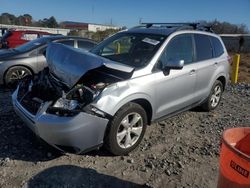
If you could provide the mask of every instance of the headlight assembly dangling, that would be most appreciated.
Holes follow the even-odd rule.
[[[53,106],[54,107],[56,108],[60,108],[68,110],[72,110],[76,109],[76,108],[78,105],[78,101],[76,100],[70,100],[66,98],[66,95],[64,91],[63,92],[62,97],[57,100]]]

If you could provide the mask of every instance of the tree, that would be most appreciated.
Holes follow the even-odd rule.
[[[54,16],[52,16],[48,19],[47,23],[47,27],[51,28],[55,28],[59,26]]]
[[[103,40],[109,36],[119,31],[119,30],[112,29],[108,29],[103,31],[98,31],[94,33],[93,32],[92,39],[99,42]]]
[[[228,22],[222,22],[216,20],[216,19],[213,21],[200,21],[201,25],[206,25],[211,26],[213,31],[218,34],[242,34],[247,33],[249,32],[245,24],[235,25],[237,24],[232,24]]]
[[[59,27],[59,26],[54,16],[52,16],[49,18],[44,18],[43,20],[33,21],[32,16],[30,14],[26,14],[20,15],[17,17],[14,15],[7,13],[2,13],[0,16],[0,24],[5,24],[12,25],[10,24],[17,25],[24,25],[29,26],[34,25],[32,26],[48,27],[52,28]]]
[[[16,18],[14,15],[7,13],[2,13],[0,17],[0,23],[5,24],[11,24],[9,25],[14,24],[15,24]]]

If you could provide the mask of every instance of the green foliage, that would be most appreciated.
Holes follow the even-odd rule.
[[[114,34],[120,30],[110,29],[108,29],[104,31],[98,31],[94,33],[93,33],[91,38],[96,41],[99,42],[103,40],[109,36]]]
[[[0,16],[0,24],[17,25],[35,26],[40,27],[45,27],[54,28],[59,26],[54,16],[52,16],[49,18],[45,18],[42,20],[35,21],[33,20],[31,15],[27,14],[21,15],[17,17],[14,15],[7,13],[2,13]]]
[[[68,34],[68,36],[80,36],[80,32],[76,30],[71,30]]]

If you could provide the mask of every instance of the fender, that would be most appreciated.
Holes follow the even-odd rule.
[[[101,94],[96,101],[93,102],[92,105],[97,108],[107,113],[112,116],[125,104],[134,100],[142,99],[146,100],[151,104],[152,110],[152,116],[154,116],[155,109],[153,103],[154,105],[154,100],[150,92],[149,93],[139,92],[140,91],[140,87],[130,87],[128,83],[120,87],[116,84],[110,88],[106,88]],[[118,90],[117,86],[118,87],[120,88]]]

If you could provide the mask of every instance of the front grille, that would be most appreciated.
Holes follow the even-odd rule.
[[[20,103],[25,109],[31,113],[31,114],[36,115],[36,114],[38,111],[42,103],[42,102],[33,97],[32,97],[31,93],[27,93],[20,102]]]

